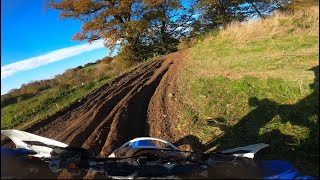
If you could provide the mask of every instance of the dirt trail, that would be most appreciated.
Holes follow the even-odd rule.
[[[151,136],[165,139],[171,141],[175,139],[175,133],[171,132],[169,127],[174,126],[175,115],[174,111],[175,105],[176,78],[182,65],[187,56],[187,51],[181,51],[160,58],[142,65],[104,85],[80,100],[72,104],[67,108],[27,129],[26,131],[63,142],[71,145],[85,148],[102,157],[108,156],[113,150],[132,138],[144,136]],[[60,174],[58,178],[68,178],[72,177],[65,171]],[[83,178],[100,178],[95,173],[89,173]]]

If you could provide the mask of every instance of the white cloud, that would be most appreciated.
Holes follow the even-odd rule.
[[[20,71],[23,71],[33,69],[42,66],[71,57],[77,55],[90,51],[104,47],[102,39],[94,42],[90,44],[79,45],[61,49],[56,50],[43,55],[23,60],[3,66],[1,68],[1,79],[3,79],[16,73]]]

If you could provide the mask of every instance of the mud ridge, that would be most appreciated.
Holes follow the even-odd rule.
[[[177,136],[171,129],[175,124],[175,111],[177,104],[177,96],[168,96],[168,94],[176,94],[176,80],[183,63],[187,56],[186,50],[168,55],[167,55],[141,65],[105,84],[81,99],[73,103],[51,116],[29,127],[26,131],[63,142],[73,146],[82,147],[88,149],[101,157],[106,157],[115,149],[127,141],[136,137],[151,136],[174,142]],[[59,178],[67,179],[72,177],[68,172],[64,171],[54,178]],[[76,177],[77,178],[99,178],[100,176],[94,173],[89,173],[84,176]]]

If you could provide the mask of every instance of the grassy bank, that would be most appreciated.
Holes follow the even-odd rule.
[[[202,143],[201,147],[203,151],[210,151],[264,142],[272,145],[257,160],[276,159],[281,159],[289,161],[295,165],[302,173],[319,177],[319,121],[319,60],[319,26],[318,7],[312,7],[292,14],[276,14],[264,20],[242,24],[234,23],[219,32],[214,32],[210,34],[194,47],[189,49],[190,59],[187,63],[180,78],[180,92],[183,102],[179,115],[180,123],[176,128],[177,131],[183,131],[195,136]]]
[[[1,110],[1,129],[9,129],[13,128],[18,129],[22,129],[33,124],[38,121],[47,117],[54,114],[68,105],[86,95],[106,82],[107,79],[98,80],[92,81],[81,86],[71,88],[67,90],[49,89],[36,96],[21,102],[12,104],[7,106]]]
[[[94,70],[101,69],[105,71],[106,76],[99,77],[92,81],[85,83],[82,85],[74,86],[68,89],[64,90],[58,88],[50,88],[32,97],[25,100],[14,103],[1,108],[1,129],[16,129],[23,130],[44,119],[54,114],[73,103],[79,100],[93,91],[100,87],[104,84],[112,80],[118,76],[127,72],[142,64],[155,59],[155,57],[144,62],[137,63],[130,66],[125,66],[117,64],[114,64],[112,69],[108,71],[104,68],[100,68],[105,64],[101,64],[85,67],[83,70],[88,73]],[[7,137],[1,135],[1,142]]]

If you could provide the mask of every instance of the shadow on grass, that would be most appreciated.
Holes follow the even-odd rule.
[[[174,143],[175,145],[179,146],[184,144],[188,144],[192,147],[193,151],[209,152],[212,147],[217,147],[216,151],[263,142],[271,145],[269,147],[263,150],[256,155],[256,161],[276,159],[289,161],[291,163],[303,174],[319,177],[319,65],[309,69],[315,73],[315,77],[314,81],[310,86],[314,91],[309,95],[295,104],[288,104],[282,105],[268,99],[259,100],[255,97],[249,99],[249,105],[256,108],[242,118],[237,124],[231,127],[223,129],[224,133],[222,136],[214,138],[206,144],[202,144],[196,136],[190,135],[183,138]],[[277,116],[281,117],[281,123],[285,123],[289,122],[291,125],[295,125],[309,129],[309,134],[307,138],[303,139],[297,139],[292,136],[283,134],[278,130],[273,130],[260,135],[258,131]],[[221,116],[219,119],[223,119]]]

